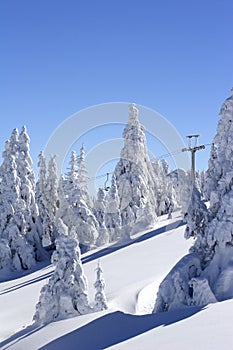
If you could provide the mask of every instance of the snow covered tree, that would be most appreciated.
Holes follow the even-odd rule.
[[[97,194],[97,198],[94,204],[93,212],[97,220],[99,225],[98,232],[98,237],[96,241],[96,245],[99,246],[103,245],[109,242],[109,237],[105,223],[105,222],[106,202],[104,190],[100,188]]]
[[[162,215],[168,212],[168,204],[166,188],[165,177],[166,177],[165,173],[158,160],[154,159],[152,162],[153,172],[155,185],[157,200],[157,204],[158,206],[157,211],[157,215]]]
[[[168,162],[164,159],[161,160],[161,161],[163,172],[165,175],[166,176],[168,174],[169,170],[169,166]]]
[[[72,221],[71,220],[71,214],[72,206],[68,203],[68,199],[66,195],[65,194],[64,188],[66,183],[66,178],[65,180],[64,175],[61,175],[58,185],[58,191],[59,207],[56,212],[56,216],[55,220],[56,222],[60,219],[63,221],[66,226],[71,228],[73,225]]]
[[[164,279],[161,283],[159,287],[153,312],[164,312],[185,307],[185,306],[192,305],[192,295],[189,284],[192,279],[200,275],[201,268],[199,256],[195,254],[188,254],[181,259],[172,269]]]
[[[47,173],[46,160],[44,156],[43,152],[40,152],[38,165],[39,169],[39,178],[36,187],[36,198],[39,210],[39,214],[41,226],[40,228],[43,246],[47,248],[54,248],[54,243],[56,235],[55,223],[56,213],[59,205],[58,194],[58,182],[57,175],[56,156],[51,156],[48,165],[48,175]]]
[[[166,160],[162,158],[161,165],[161,167],[157,159],[152,162],[153,167],[156,179],[157,195],[159,199],[159,207],[158,214],[161,215],[168,214],[168,218],[170,219],[175,206],[175,192],[169,177],[168,176],[169,166]]]
[[[111,186],[106,199],[105,220],[105,224],[107,228],[110,242],[112,242],[117,241],[123,238],[121,229],[122,227],[122,221],[119,207],[120,205],[118,192],[115,175],[113,173],[111,184]],[[129,236],[127,236],[128,240]]]
[[[215,174],[215,163],[217,159],[217,149],[214,143],[212,143],[209,160],[208,163],[208,169],[206,173],[204,191],[205,196],[207,200],[210,200],[210,194],[216,187],[218,179],[220,174],[216,177]]]
[[[64,192],[67,199],[71,206],[74,206],[77,200],[78,193],[78,191],[80,195],[80,186],[78,172],[78,157],[75,151],[72,151],[71,155],[71,159],[70,159],[68,171],[66,174],[66,178],[63,182]]]
[[[12,266],[14,270],[30,269],[36,264],[35,258],[35,253],[33,247],[27,240],[25,234],[21,231],[22,226],[26,227],[25,226],[24,218],[19,209],[10,220],[8,225],[6,231],[8,238],[8,245],[11,250],[12,262]]]
[[[206,173],[203,169],[203,171],[196,171],[195,181],[195,185],[198,190],[200,193],[202,199],[205,199],[204,186],[205,188],[206,178]]]
[[[41,151],[38,157],[39,159],[37,166],[38,165],[39,170],[38,179],[38,180],[36,184],[36,195],[35,195],[37,206],[38,204],[39,218],[38,227],[40,234],[41,240],[43,236],[43,223],[46,216],[46,201],[45,197],[46,179],[46,160],[44,155]]]
[[[80,150],[80,154],[78,158],[78,176],[79,186],[81,194],[82,199],[84,200],[88,207],[91,207],[91,202],[88,190],[88,175],[86,166],[85,155],[84,144],[83,144]]]
[[[88,299],[87,286],[87,281],[83,271],[81,259],[81,255],[77,239],[77,235],[74,228],[72,228],[68,235],[64,234],[59,235],[56,240],[56,249],[52,256],[52,261],[55,266],[55,269],[53,274],[46,285],[42,287],[40,296],[33,319],[36,324],[47,324],[53,321],[85,314],[91,312],[91,310]],[[60,219],[60,228],[62,228],[62,224]]]
[[[2,174],[1,191],[1,241],[0,241],[2,250],[1,255],[1,268],[6,267],[16,269],[14,270],[29,269],[35,265],[35,254],[33,246],[28,241],[26,235],[26,224],[24,216],[21,212],[21,205],[24,204],[20,197],[20,181],[17,175],[15,157],[9,155],[4,160],[4,167],[6,172]]]
[[[158,207],[155,178],[154,178],[152,165],[149,158],[144,130],[138,119],[138,110],[134,104],[130,104],[129,109],[128,122],[123,132],[124,144],[118,164],[116,166],[114,173],[118,190],[120,203],[120,211],[122,215],[122,224],[128,226],[130,235],[133,231],[138,232],[143,224],[143,228],[144,230],[145,218],[148,214],[148,207],[151,210],[150,215],[152,220],[150,223],[152,226],[157,216]],[[140,210],[140,217],[139,214],[139,208]],[[148,206],[146,205],[148,201]]]
[[[56,223],[56,229],[58,237],[63,234],[66,236],[68,235],[69,231],[68,227],[65,224],[62,220],[61,218],[57,218]]]
[[[57,168],[55,160],[56,156],[51,156],[48,165],[48,175],[46,179],[46,184],[44,190],[44,194],[43,198],[45,209],[45,214],[43,218],[43,246],[46,247],[50,246],[54,247],[55,238],[56,238],[55,220],[56,216],[56,212],[59,206],[58,189]]]
[[[67,179],[61,178],[59,182],[59,188],[58,192],[59,194],[59,208],[56,215],[56,220],[60,217],[68,228],[76,227],[77,236],[82,252],[86,251],[95,246],[98,235],[98,231],[99,227],[98,222],[95,217],[91,210],[83,199],[82,194],[79,187],[75,189],[75,191],[72,190],[73,196],[71,201],[69,197],[65,192],[65,189],[67,185]]]
[[[95,217],[94,215],[86,203],[80,196],[77,201],[76,205],[72,209],[72,215],[71,220],[76,228],[78,238],[82,252],[84,252],[87,250],[94,248],[99,235],[98,233],[99,227],[98,222]]]
[[[67,174],[67,177],[71,180],[69,181],[73,180],[73,183],[76,183],[78,180],[78,157],[76,152],[74,151],[72,151],[71,156],[70,163],[69,161],[70,166],[69,171]]]
[[[59,204],[60,206],[57,212],[56,219],[61,218],[68,228],[76,227],[77,236],[82,252],[94,247],[97,242],[99,225],[90,207],[85,200],[89,201],[89,197],[87,189],[87,174],[85,168],[85,163],[84,150],[82,146],[80,159],[78,160],[75,152],[71,153],[70,167],[65,179],[61,178],[58,191],[59,195]]]
[[[37,256],[36,254],[36,250],[40,245],[39,238],[38,241],[31,239],[35,236],[28,236],[33,231],[36,218],[29,209],[31,203],[34,210],[35,208],[33,188],[30,187],[30,182],[21,174],[21,179],[18,175],[19,173],[17,166],[19,153],[18,136],[17,129],[14,129],[10,139],[6,143],[5,151],[3,153],[3,163],[0,169],[1,184],[0,203],[0,226],[1,224],[0,239],[1,251],[0,258],[1,262],[0,264],[1,268],[7,267],[11,269],[21,270],[22,269],[29,269],[35,264]],[[26,170],[29,171],[30,167]],[[36,210],[33,213],[35,215]]]
[[[2,154],[3,162],[0,168],[1,186],[0,200],[0,204],[1,208],[0,215],[1,221],[0,219],[1,236],[4,236],[4,232],[10,219],[14,215],[16,203],[18,203],[20,194],[20,180],[17,174],[17,168],[15,160],[15,156],[11,150],[12,146],[10,140],[7,140],[5,144],[5,149]]]
[[[0,270],[7,267],[10,268],[12,265],[12,256],[10,247],[7,239],[0,238]]]
[[[26,231],[25,232],[28,241],[34,248],[37,260],[41,260],[44,256],[44,252],[42,246],[38,225],[39,213],[35,198],[35,177],[32,165],[32,160],[30,154],[30,146],[29,148],[30,139],[25,126],[23,126],[21,131],[18,137],[18,151],[15,159],[16,163],[16,167],[18,176],[20,180],[20,191],[21,209],[22,215],[24,219]]]
[[[182,213],[184,216],[187,212],[192,193],[192,189],[190,173],[185,171],[185,170],[179,168],[173,171],[167,175],[167,178],[168,182],[172,184],[172,188],[175,193],[172,194],[173,200],[174,208],[181,208]]]
[[[196,238],[197,234],[199,234],[203,235],[205,231],[207,225],[208,219],[208,212],[207,208],[205,204],[201,199],[201,197],[200,193],[195,186],[193,189],[192,195],[186,215],[185,214],[184,219],[187,223],[185,233],[185,238],[187,239],[191,237]]]
[[[190,250],[190,254],[183,258],[173,269],[167,276],[160,286],[154,312],[163,309],[166,303],[166,309],[170,309],[176,307],[175,299],[181,297],[183,305],[200,305],[217,301],[233,298],[233,285],[232,276],[233,254],[233,154],[233,88],[232,95],[224,102],[220,112],[220,119],[217,128],[217,133],[214,139],[214,144],[217,146],[212,148],[208,171],[209,177],[206,189],[210,199],[210,205],[208,211],[208,220],[206,220],[207,212],[205,207],[200,205],[194,221],[191,225],[193,233],[196,237],[195,243]],[[182,291],[185,291],[183,297],[175,287],[171,277],[175,271],[180,274],[179,285],[182,285]],[[192,236],[190,229],[187,236]],[[190,268],[192,272],[190,275]]]
[[[199,306],[217,302],[217,300],[212,291],[206,278],[192,278],[189,283],[190,291],[189,291],[191,295],[190,302],[191,305],[195,305]]]
[[[100,311],[108,309],[106,296],[104,291],[105,285],[105,283],[102,275],[103,273],[103,271],[100,265],[100,261],[98,261],[98,265],[96,270],[97,276],[96,281],[94,284],[95,290],[96,288],[95,300],[94,311]]]
[[[214,139],[217,155],[216,153],[213,159],[213,152],[211,152],[211,160],[209,163],[212,169],[208,169],[208,173],[212,172],[211,178],[213,181],[207,181],[207,192],[209,191],[210,195],[209,218],[208,226],[205,231],[205,235],[198,235],[193,250],[202,251],[202,261],[204,265],[209,264],[209,261],[220,254],[226,254],[226,250],[230,249],[231,245],[233,245],[233,238],[231,232],[233,232],[233,216],[232,212],[233,182],[233,152],[232,148],[233,140],[233,93],[224,103],[220,112],[220,119],[217,128],[217,133]],[[214,188],[212,186],[213,182],[217,183]]]

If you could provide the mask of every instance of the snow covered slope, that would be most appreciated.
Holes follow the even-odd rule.
[[[161,216],[154,230],[149,232],[143,232],[134,236],[131,242],[124,246],[110,246],[86,253],[83,257],[84,269],[89,282],[90,295],[94,296],[95,269],[100,258],[106,284],[106,291],[109,307],[107,311],[90,314],[52,323],[44,327],[36,328],[31,325],[32,319],[39,296],[40,289],[52,272],[52,266],[43,266],[29,275],[5,282],[0,284],[0,349],[28,350],[39,349],[85,349],[90,350],[110,348],[115,349],[175,349],[232,349],[233,339],[232,325],[233,301],[228,301],[210,305],[205,308],[192,307],[176,311],[158,314],[150,314],[159,284],[165,276],[179,259],[187,253],[192,242],[184,240],[183,235],[185,228],[178,213],[170,221]]]

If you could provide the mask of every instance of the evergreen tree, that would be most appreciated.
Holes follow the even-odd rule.
[[[82,252],[86,252],[85,251],[95,247],[99,235],[98,233],[99,227],[98,222],[90,209],[86,203],[82,198],[81,194],[77,199],[77,205],[72,208],[71,215],[71,221],[74,225],[76,227],[77,235],[80,245]]]
[[[6,143],[5,151],[3,153],[3,163],[0,169],[1,184],[0,203],[0,216],[1,220],[0,243],[1,246],[0,263],[1,268],[7,267],[18,270],[25,269],[30,269],[35,263],[36,258],[35,249],[35,242],[29,239],[28,234],[32,228],[32,223],[30,220],[30,212],[28,212],[28,204],[32,190],[29,188],[26,195],[26,191],[22,193],[22,189],[25,189],[25,182],[22,175],[22,183],[18,175],[16,158],[18,157],[18,134],[17,129],[14,129],[10,139]]]
[[[82,193],[79,187],[72,191],[73,195],[75,193],[72,200],[70,198],[68,194],[66,194],[65,189],[67,189],[67,179],[61,178],[59,182],[59,188],[58,192],[59,194],[59,208],[57,212],[56,219],[61,218],[65,224],[69,228],[76,227],[77,236],[82,252],[94,247],[96,243],[98,236],[98,232],[99,226],[97,221],[93,213],[84,200]]]
[[[70,228],[73,226],[72,217],[71,210],[72,212],[72,206],[68,203],[68,199],[66,195],[65,196],[65,191],[64,189],[66,185],[66,180],[63,175],[61,175],[58,185],[58,191],[59,207],[56,212],[56,222],[60,219],[63,221],[66,226]]]
[[[225,250],[229,248],[233,243],[233,239],[231,233],[233,230],[232,222],[233,224],[232,206],[233,188],[233,173],[232,169],[233,163],[233,151],[232,147],[233,141],[233,128],[232,124],[233,116],[233,93],[223,104],[220,113],[220,119],[217,128],[217,133],[214,139],[214,143],[216,147],[211,153],[211,159],[209,163],[212,169],[208,169],[208,174],[212,173],[211,179],[207,183],[206,190],[210,195],[209,220],[204,237],[200,228],[200,234],[198,234],[193,250],[202,251],[202,261],[204,265],[210,261],[215,255],[224,254]],[[213,182],[216,184],[214,188],[212,186]]]
[[[38,227],[40,234],[41,240],[43,236],[43,222],[45,221],[46,215],[46,199],[45,195],[46,181],[46,161],[43,152],[40,152],[39,157],[38,155],[39,160],[37,165],[39,169],[38,180],[36,184],[36,196],[35,196],[38,207],[39,214]]]
[[[177,208],[176,196],[174,188],[171,182],[167,178],[167,189],[168,207],[168,219],[170,219],[172,218],[172,214],[175,208],[176,206]]]
[[[88,190],[88,175],[86,166],[85,155],[84,145],[83,144],[80,150],[80,154],[78,158],[78,176],[80,192],[82,198],[85,202],[88,207],[91,207],[91,202]]]
[[[204,189],[206,181],[206,175],[205,171],[197,171],[196,174],[195,181],[195,185],[198,190],[200,193],[202,199],[206,198],[205,197]]]
[[[193,305],[206,305],[210,303],[214,303],[218,301],[217,300],[212,291],[206,278],[192,278],[189,283],[189,285],[191,293],[190,293],[192,298],[190,304]]]
[[[171,172],[167,175],[167,179],[168,183],[172,185],[172,189],[173,193],[172,196],[173,198],[174,208],[181,208],[182,213],[184,216],[187,212],[187,211],[191,197],[192,192],[191,189],[192,188],[190,174],[184,170],[179,168]]]
[[[35,177],[32,165],[32,160],[30,154],[30,149],[29,145],[30,139],[27,133],[26,127],[24,125],[18,137],[18,151],[17,155],[15,159],[16,163],[17,173],[20,180],[20,196],[21,204],[20,204],[22,216],[24,218],[25,226],[25,232],[28,241],[34,248],[37,260],[41,260],[44,256],[44,252],[43,250],[38,227],[39,213],[35,198]]]
[[[99,227],[98,230],[98,234],[99,234],[96,242],[97,246],[100,246],[105,244],[109,242],[109,237],[105,223],[105,222],[106,202],[104,190],[100,188],[97,194],[97,199],[95,202],[93,210],[94,215],[98,222]]]
[[[152,163],[154,179],[156,192],[157,198],[157,204],[158,206],[157,211],[157,215],[162,215],[168,212],[167,194],[166,191],[165,174],[162,167],[160,165],[159,161],[155,158]]]
[[[165,159],[162,159],[161,163],[161,167],[158,162],[159,161],[153,162],[153,165],[155,173],[157,180],[157,186],[160,200],[159,201],[160,205],[159,206],[159,215],[168,214],[168,218],[170,219],[172,215],[172,213],[174,209],[174,202],[175,194],[169,177],[168,176],[169,166]]]
[[[57,168],[55,158],[57,156],[51,156],[48,165],[48,175],[46,179],[46,185],[44,189],[44,196],[45,214],[43,220],[43,244],[45,247],[48,246],[54,247],[55,240],[56,236],[55,221],[56,216],[56,212],[59,206],[58,189]]]
[[[0,270],[7,267],[10,268],[12,265],[12,255],[10,247],[8,243],[8,240],[3,238],[0,238]]]
[[[96,270],[97,276],[96,281],[94,284],[95,290],[96,288],[95,300],[94,311],[100,311],[108,309],[106,296],[104,291],[105,285],[105,283],[103,277],[102,278],[103,271],[100,265],[100,263],[98,260],[98,265]]]
[[[58,211],[57,218],[60,217],[69,228],[76,227],[77,236],[82,252],[94,247],[98,236],[99,225],[90,207],[90,200],[87,185],[87,173],[86,169],[84,148],[82,145],[80,156],[78,159],[75,152],[72,151],[69,171],[67,172],[66,179],[62,179],[59,186],[60,208]]]
[[[120,205],[118,190],[117,188],[115,175],[113,173],[111,184],[111,186],[107,196],[106,203],[105,223],[108,231],[110,243],[111,242],[117,241],[123,238],[124,240],[124,237],[122,237],[122,221],[119,207]],[[127,235],[126,239],[130,238]]]
[[[130,104],[129,107],[129,111],[128,122],[123,132],[124,144],[119,161],[115,169],[114,173],[116,180],[120,202],[120,211],[122,215],[122,224],[127,226],[131,234],[132,230],[137,231],[141,229],[141,225],[144,225],[145,218],[148,214],[146,205],[147,201],[151,210],[150,215],[153,219],[150,225],[156,220],[156,215],[158,212],[158,206],[156,188],[156,184],[151,163],[146,146],[146,140],[143,126],[139,123],[138,116],[138,110],[134,104]],[[140,208],[140,216],[138,215]]]
[[[71,156],[70,162],[69,163],[70,167],[68,168],[68,172],[67,172],[65,181],[63,182],[64,188],[64,192],[68,201],[72,207],[74,206],[77,201],[77,197],[80,192],[80,186],[78,172],[78,159],[77,155],[75,151],[72,151]]]
[[[7,140],[5,144],[5,149],[2,154],[3,162],[0,168],[1,186],[0,200],[0,204],[1,208],[0,213],[1,220],[0,221],[1,232],[1,236],[4,237],[4,232],[10,219],[12,218],[14,214],[16,209],[16,205],[19,201],[20,193],[20,180],[17,174],[17,170],[14,153],[11,153],[12,146],[10,140]]]
[[[169,170],[169,166],[168,162],[164,159],[161,160],[161,161],[163,172],[165,176],[168,175]]]
[[[205,231],[207,225],[208,219],[208,211],[206,206],[202,200],[201,199],[200,193],[195,186],[193,189],[192,195],[188,209],[186,214],[184,218],[187,223],[185,233],[185,238],[187,239],[191,237],[196,238],[197,234],[199,234],[203,235]]]
[[[38,304],[36,306],[36,311],[33,319],[38,324],[46,324],[56,320],[85,314],[90,312],[91,310],[88,299],[87,288],[87,281],[83,271],[80,251],[77,239],[77,235],[73,227],[68,235],[63,234],[59,234],[56,240],[56,249],[52,256],[52,262],[55,266],[55,269],[47,284],[42,288]],[[61,219],[60,222],[60,229],[62,226]]]
[[[208,163],[208,169],[206,173],[205,184],[204,189],[204,193],[207,200],[210,200],[210,195],[211,193],[216,187],[220,174],[216,176],[215,172],[216,172],[215,164],[217,159],[217,149],[215,144],[213,143],[212,143],[209,160]]]

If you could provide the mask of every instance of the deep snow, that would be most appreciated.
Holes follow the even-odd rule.
[[[130,242],[124,246],[108,246],[84,254],[83,258],[84,268],[89,284],[89,293],[94,301],[95,290],[93,286],[98,259],[100,259],[106,285],[106,295],[108,300],[109,310],[55,322],[44,327],[36,328],[31,325],[34,312],[41,288],[52,273],[53,266],[38,266],[38,270],[26,275],[0,284],[0,331],[1,349],[27,350],[40,349],[85,349],[89,350],[110,348],[117,349],[180,349],[231,349],[233,342],[233,328],[232,324],[233,304],[231,300],[210,305],[206,307],[189,307],[185,309],[165,313],[149,314],[152,310],[159,284],[179,259],[187,253],[192,241],[183,239],[184,227],[178,212],[173,219],[167,220],[165,215],[161,217],[153,230],[135,235]]]

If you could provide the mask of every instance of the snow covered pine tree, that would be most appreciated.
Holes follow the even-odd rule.
[[[94,247],[98,236],[98,231],[99,225],[89,205],[90,201],[87,186],[87,177],[83,147],[81,148],[81,166],[82,170],[79,174],[80,159],[79,161],[75,152],[72,152],[69,171],[66,175],[66,178],[61,178],[59,184],[59,199],[60,207],[57,212],[56,219],[61,218],[69,229],[72,227],[76,227],[77,236],[82,252]]]
[[[3,153],[3,163],[0,168],[1,186],[0,203],[1,211],[0,215],[1,219],[1,229],[0,233],[1,243],[0,264],[1,268],[5,266],[18,270],[23,269],[29,269],[35,264],[36,260],[40,259],[44,256],[38,229],[38,209],[35,200],[35,178],[32,166],[32,161],[29,152],[29,137],[24,126],[19,136],[18,129],[14,129],[10,138],[6,143],[5,151]]]
[[[95,300],[94,311],[100,311],[104,310],[108,308],[106,296],[104,291],[105,285],[105,283],[103,277],[102,278],[103,271],[100,265],[100,261],[98,261],[98,265],[96,270],[97,276],[96,281],[94,284],[95,290],[96,288]]]
[[[94,203],[94,205],[93,212],[97,220],[99,225],[98,232],[98,237],[96,241],[96,245],[99,246],[109,243],[109,236],[105,223],[105,222],[106,202],[104,190],[100,188],[97,194],[97,198]]]
[[[118,190],[120,205],[120,209],[122,220],[122,224],[124,232],[124,236],[129,238],[132,233],[137,232],[143,227],[152,227],[157,217],[159,203],[157,202],[156,183],[151,162],[149,158],[144,130],[138,119],[138,110],[134,104],[130,104],[128,108],[128,122],[123,132],[124,144],[118,164],[116,166],[114,173]]]
[[[118,191],[116,183],[115,175],[113,173],[111,184],[111,186],[106,199],[105,220],[105,224],[107,228],[109,236],[109,241],[112,242],[122,240],[124,241],[125,237],[124,238],[124,234],[122,231],[122,222],[120,210],[120,204]],[[126,236],[126,239],[128,239],[128,236]]]
[[[56,320],[86,314],[92,311],[88,300],[87,285],[87,281],[82,268],[81,255],[77,238],[77,234],[74,227],[68,234],[59,234],[59,235],[55,242],[56,248],[52,256],[52,262],[55,266],[54,272],[46,285],[42,287],[40,296],[33,319],[38,324],[46,324]],[[65,227],[60,218],[57,225],[61,229]]]

